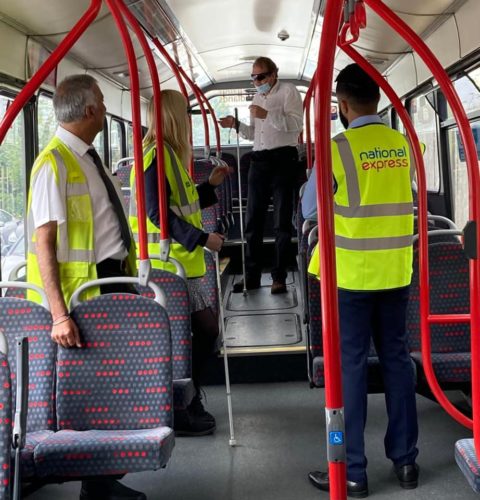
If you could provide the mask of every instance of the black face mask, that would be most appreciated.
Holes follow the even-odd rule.
[[[345,129],[348,129],[349,123],[346,117],[342,112],[340,108],[339,109],[339,117],[341,122]]]

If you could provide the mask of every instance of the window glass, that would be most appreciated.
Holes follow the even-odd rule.
[[[440,177],[439,156],[437,135],[438,131],[437,122],[437,115],[425,96],[420,96],[411,100],[410,110],[412,121],[420,141],[425,145],[426,149],[424,155],[424,161],[426,172],[427,190],[433,192],[440,192]]]
[[[116,120],[111,119],[111,124],[110,135],[111,165],[113,169],[117,161],[123,157],[123,144],[122,123]]]
[[[133,133],[133,127],[131,124],[127,124],[127,156],[129,157],[133,157],[134,155]]]
[[[477,69],[469,73],[469,77],[465,76],[458,79],[453,82],[455,88],[466,112],[467,113],[476,112],[480,111],[480,92],[478,89],[480,86],[480,68]],[[453,118],[454,116],[451,107],[447,104],[447,118]]]
[[[25,172],[26,168],[25,155],[25,134],[23,113],[20,113],[9,130],[0,148],[0,243],[1,265],[1,278],[6,280],[13,267],[25,258],[24,244],[19,244],[13,257],[11,252],[17,240],[23,240],[23,222],[26,201],[25,196]],[[11,100],[7,97],[0,95],[0,121],[3,117]]]
[[[454,220],[458,227],[463,228],[469,217],[469,206],[468,202],[469,196],[467,167],[464,148],[461,142],[458,128],[456,127],[448,130],[448,138],[449,164],[451,168],[452,189],[454,209]],[[480,122],[474,122],[472,125],[472,130],[476,144],[477,150],[477,158],[480,159]]]
[[[104,162],[105,160],[105,133],[103,128],[96,136],[93,142],[93,145],[98,153],[100,157]]]
[[[41,93],[38,97],[37,107],[38,121],[38,131],[39,151],[43,150],[54,136],[56,129],[58,125],[55,117],[52,98],[50,96]]]

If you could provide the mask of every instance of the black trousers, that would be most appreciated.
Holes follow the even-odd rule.
[[[96,265],[98,278],[107,278],[127,276],[126,269],[126,264],[125,260],[107,259]],[[133,285],[128,283],[114,283],[106,285],[101,285],[100,290],[101,294],[116,293],[129,293],[138,295],[138,293]]]
[[[273,280],[284,281],[287,274],[286,270],[290,259],[290,247],[292,223],[294,192],[298,173],[298,153],[295,147],[288,146],[269,150],[257,151],[253,152],[248,177],[248,199],[247,203],[245,235],[246,241],[246,270],[248,278],[255,280],[260,279],[262,268],[262,254],[264,226],[270,198],[273,194],[275,248],[272,275]]]

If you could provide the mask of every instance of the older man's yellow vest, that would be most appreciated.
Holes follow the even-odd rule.
[[[332,168],[338,187],[334,197],[335,238],[338,287],[347,290],[369,291],[399,288],[410,284],[412,271],[412,259],[413,209],[411,184],[413,172],[413,158],[408,141],[402,134],[381,124],[373,124],[348,130],[332,139]],[[310,261],[309,272],[320,277],[318,244]],[[321,213],[318,224],[322,224]]]
[[[164,145],[165,173],[168,180],[171,192],[168,206],[175,214],[198,229],[203,229],[201,212],[198,194],[195,184],[173,150],[169,145]],[[170,247],[170,256],[178,261],[183,265],[187,278],[202,277],[206,271],[203,247],[197,246],[191,253],[179,243],[172,240]],[[146,217],[147,227],[148,251],[149,256],[160,255],[161,229],[154,225],[147,215]],[[133,167],[130,179],[131,191],[129,219],[135,239],[138,245],[138,220],[135,191],[135,171]],[[144,171],[150,166],[156,154],[156,146],[154,142],[144,149]],[[152,263],[152,267],[172,272],[176,271],[174,264],[154,259]],[[154,164],[151,168],[157,168]]]
[[[72,295],[77,288],[86,282],[97,278],[96,264],[94,242],[95,244],[92,205],[86,178],[74,155],[59,138],[54,137],[37,158],[32,171],[32,182],[40,169],[46,161],[50,163],[62,197],[65,201],[66,215],[66,223],[59,225],[57,229],[56,256],[58,263],[61,288],[67,306]],[[43,288],[35,246],[36,242],[35,231],[31,209],[31,191],[28,198],[27,216],[28,236],[27,273],[27,281],[35,284]],[[135,271],[135,260],[134,245],[132,244],[127,261],[127,272],[133,275]],[[99,287],[92,287],[82,294],[82,298],[86,299],[100,294]],[[39,303],[40,299],[37,293],[29,291],[28,298]]]

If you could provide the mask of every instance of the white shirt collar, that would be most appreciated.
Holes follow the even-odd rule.
[[[87,151],[91,146],[85,143],[84,141],[74,134],[60,126],[59,125],[56,132],[56,136],[70,148],[81,157],[85,155]]]

